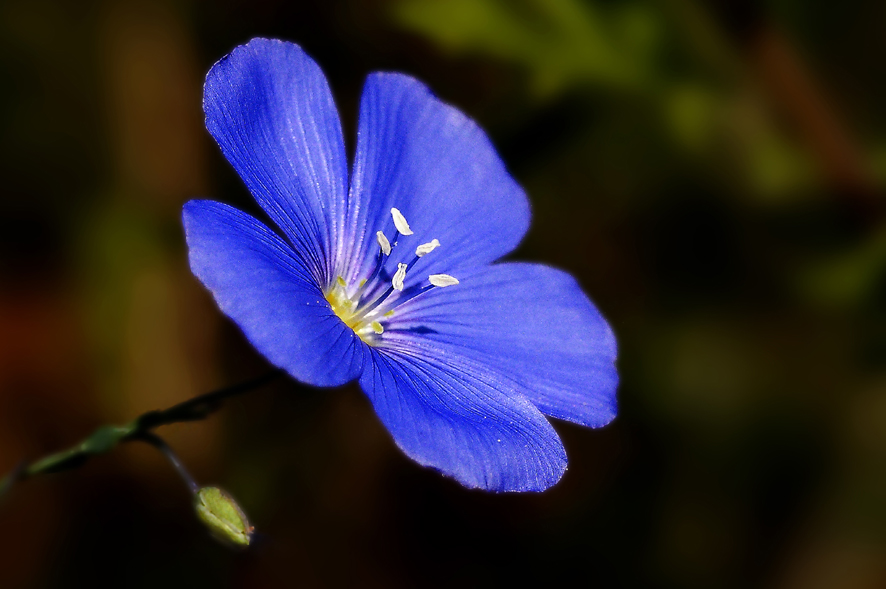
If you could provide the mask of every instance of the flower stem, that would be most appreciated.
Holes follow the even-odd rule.
[[[197,494],[200,488],[171,447],[162,438],[150,431],[142,432],[137,436],[129,439],[136,441],[142,441],[157,448],[169,461],[186,484],[193,495]]]
[[[150,431],[162,425],[182,422],[202,420],[220,408],[226,399],[258,388],[283,375],[283,370],[275,369],[255,379],[199,396],[166,409],[147,412],[126,425],[121,426],[107,425],[100,427],[79,444],[31,463],[23,462],[7,476],[0,480],[0,501],[16,483],[30,477],[79,467],[91,457],[109,452],[123,441],[139,439],[152,444],[161,449],[181,474],[180,464],[163,441]],[[151,437],[159,439],[160,446]],[[188,477],[185,482],[193,483]]]

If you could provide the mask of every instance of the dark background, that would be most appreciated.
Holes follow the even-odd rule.
[[[201,482],[220,484],[236,496],[261,533],[254,550],[238,554],[214,543],[191,513],[187,490],[153,449],[130,444],[75,471],[24,481],[0,505],[0,587],[496,587],[500,586],[874,588],[886,586],[886,235],[881,189],[886,181],[886,3],[871,1],[533,0],[165,1],[3,0],[0,17],[0,471],[76,442],[102,423],[122,423],[145,411],[263,373],[267,368],[188,271],[179,214],[185,200],[201,195],[249,208],[251,199],[202,126],[201,79],[214,61],[255,35],[299,42],[325,70],[338,101],[351,151],[360,89],[366,73],[380,69],[412,73],[484,125],[534,204],[534,226],[514,258],[543,261],[573,272],[612,324],[620,345],[619,417],[601,431],[556,423],[571,459],[560,484],[543,494],[498,496],[467,490],[412,463],[398,452],[359,389],[312,390],[287,380],[233,401],[208,421],[160,430]]]

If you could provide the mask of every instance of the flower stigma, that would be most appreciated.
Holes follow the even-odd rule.
[[[459,281],[454,277],[444,274],[433,274],[428,276],[426,284],[405,287],[407,273],[417,261],[441,245],[437,238],[416,247],[414,258],[408,263],[397,262],[396,270],[385,268],[391,253],[397,245],[398,237],[414,234],[403,215],[397,208],[391,208],[391,215],[397,230],[392,243],[381,230],[375,233],[379,249],[374,269],[368,277],[358,280],[354,288],[339,274],[328,288],[325,297],[334,313],[367,344],[377,345],[385,331],[385,323],[394,316],[396,307],[434,288],[457,285]]]

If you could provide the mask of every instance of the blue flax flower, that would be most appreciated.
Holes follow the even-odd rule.
[[[337,386],[356,379],[398,446],[412,459],[452,477],[465,486],[498,491],[544,490],[558,481],[566,467],[565,451],[558,436],[543,414],[597,428],[615,416],[615,340],[608,325],[570,275],[539,264],[493,262],[515,249],[527,230],[530,217],[528,199],[505,168],[483,131],[458,110],[438,100],[421,82],[397,73],[370,74],[362,95],[356,153],[350,179],[339,118],[323,72],[296,44],[257,38],[223,58],[209,72],[203,93],[207,128],[279,232],[235,208],[202,199],[186,203],[183,214],[192,271],[213,294],[217,303],[265,357],[300,381],[317,386]]]

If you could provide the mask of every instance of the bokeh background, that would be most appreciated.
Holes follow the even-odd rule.
[[[865,588],[886,587],[886,223],[882,190],[886,181],[886,4],[875,1],[813,2],[801,0],[135,0],[3,0],[0,14],[0,471],[79,441],[94,428],[264,373],[268,368],[188,271],[179,214],[185,200],[204,195],[249,209],[255,205],[202,126],[201,84],[211,63],[255,35],[299,42],[323,67],[336,95],[351,150],[362,80],[377,69],[411,72],[481,123],[534,203],[534,226],[514,258],[546,262],[573,272],[612,323],[620,343],[620,414],[613,424],[597,432],[557,422],[572,462],[561,483],[544,494],[495,496],[469,490],[413,464],[398,452],[357,387],[315,391],[287,380],[233,401],[208,421],[160,430],[201,482],[219,484],[235,494],[262,534],[254,550],[238,554],[214,543],[193,517],[184,485],[152,448],[130,444],[77,470],[22,482],[0,507],[0,587],[495,587],[499,586]]]

